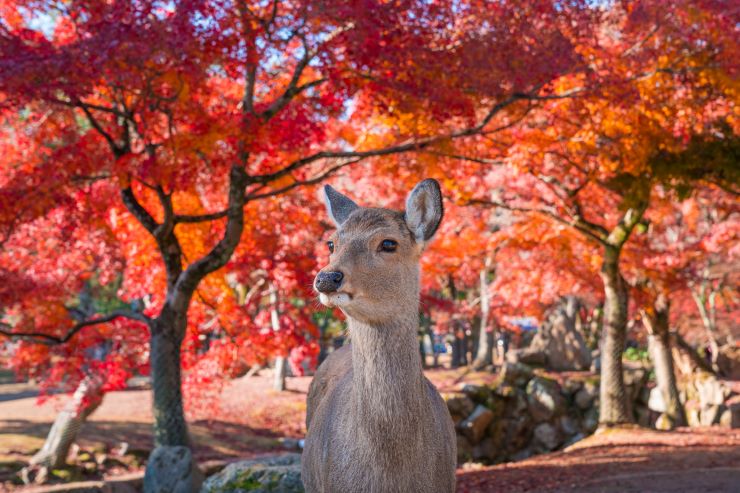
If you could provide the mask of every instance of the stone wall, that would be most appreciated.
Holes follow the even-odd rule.
[[[498,381],[492,386],[466,385],[461,392],[443,394],[458,431],[458,461],[462,463],[470,461],[492,463],[520,460],[533,455],[563,448],[594,432],[598,424],[598,399],[599,377],[590,373],[550,374],[519,363],[506,363]],[[646,387],[648,372],[645,368],[626,369],[625,375],[632,412],[644,416],[643,421],[649,419],[647,405],[649,394]]]

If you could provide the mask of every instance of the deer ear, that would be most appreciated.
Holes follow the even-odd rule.
[[[405,219],[408,227],[415,236],[417,241],[420,243],[428,242],[434,235],[438,228],[443,216],[443,208],[442,197],[439,184],[435,179],[426,179],[416,185],[408,197],[406,203]]]
[[[326,206],[329,215],[336,225],[338,227],[342,225],[353,211],[359,208],[357,204],[347,197],[337,191],[329,185],[325,185],[324,188]]]

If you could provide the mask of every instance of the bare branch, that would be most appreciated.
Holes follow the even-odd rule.
[[[342,168],[358,162],[365,158],[358,158],[356,159],[347,161],[329,168],[319,175],[307,180],[297,181],[294,182],[289,185],[261,194],[251,194],[247,195],[246,200],[249,201],[257,200],[281,194],[297,187],[311,185],[319,183]]]
[[[487,207],[499,207],[516,212],[532,213],[544,215],[560,223],[576,229],[585,235],[598,243],[603,244],[606,240],[605,236],[606,230],[599,226],[585,221],[578,217],[567,219],[550,210],[541,208],[517,207],[512,205],[500,202],[474,198],[467,201],[466,205],[481,205]]]
[[[117,310],[105,316],[80,322],[71,327],[63,336],[55,336],[41,332],[14,332],[11,326],[3,322],[0,322],[0,335],[13,339],[27,340],[31,342],[48,345],[57,345],[65,343],[71,339],[76,334],[86,327],[110,322],[119,318],[125,318],[138,321],[149,325],[151,319],[142,313],[128,310]]]

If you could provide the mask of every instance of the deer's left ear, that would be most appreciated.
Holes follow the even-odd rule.
[[[434,235],[438,228],[443,216],[443,208],[442,197],[439,184],[435,179],[426,179],[417,184],[409,195],[406,202],[405,220],[409,228],[415,236],[417,241],[422,244],[430,241]]]

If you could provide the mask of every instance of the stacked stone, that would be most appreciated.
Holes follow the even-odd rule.
[[[458,462],[471,462],[496,463],[520,460],[530,456],[563,448],[576,442],[595,431],[598,425],[598,405],[599,379],[597,375],[581,373],[565,379],[561,383],[542,374],[536,374],[532,368],[520,363],[506,363],[498,381],[492,386],[466,385],[460,392],[443,395],[456,425],[458,445]],[[633,411],[648,415],[647,404],[648,392],[642,391],[647,382],[647,371],[641,368],[625,372],[625,377]]]

